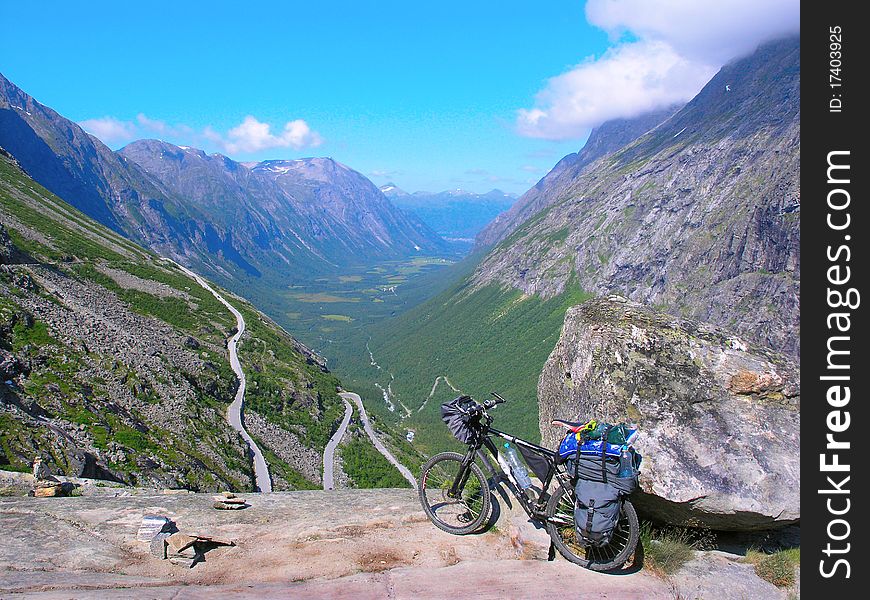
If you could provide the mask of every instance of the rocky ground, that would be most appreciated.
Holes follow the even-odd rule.
[[[190,598],[319,597],[342,598],[540,598],[570,592],[571,597],[620,598],[786,598],[786,593],[755,577],[751,567],[735,561],[731,554],[701,553],[670,581],[641,569],[621,575],[595,574],[560,559],[548,562],[548,537],[518,512],[502,504],[498,522],[486,533],[461,537],[445,534],[427,522],[413,490],[349,490],[247,494],[248,509],[237,511],[213,510],[211,495],[150,492],[112,497],[127,490],[91,486],[83,497],[43,499],[11,496],[0,499],[0,529],[5,533],[0,555],[0,597],[7,598]],[[137,532],[145,514],[169,516],[184,534],[219,537],[236,544],[206,551],[203,561],[189,569],[152,556],[147,542],[137,541]]]
[[[322,480],[321,468],[322,454],[316,449],[308,447],[301,443],[297,435],[268,421],[261,415],[253,410],[245,410],[245,425],[250,433],[257,439],[268,441],[268,448],[277,456],[304,476],[307,480],[316,484],[320,484]],[[275,489],[289,489],[282,480]],[[274,474],[274,479],[280,479],[280,475]]]

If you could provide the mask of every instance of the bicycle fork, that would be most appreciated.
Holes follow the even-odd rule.
[[[452,499],[456,499],[461,496],[461,492],[464,488],[469,476],[471,472],[470,466],[474,459],[475,453],[470,451],[466,455],[462,462],[458,473],[452,485],[448,491],[447,496]]]

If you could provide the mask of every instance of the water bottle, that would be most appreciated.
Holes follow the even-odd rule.
[[[506,442],[504,445],[506,460],[510,467],[511,472],[520,488],[524,490],[531,487],[531,481],[529,477],[525,466],[519,458],[517,451]]]
[[[626,478],[634,476],[635,468],[634,470],[633,458],[627,445],[623,445],[620,456],[619,469],[617,475],[620,478]]]

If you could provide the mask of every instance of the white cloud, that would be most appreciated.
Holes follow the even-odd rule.
[[[322,138],[318,133],[310,129],[309,125],[304,120],[300,119],[287,122],[279,135],[273,135],[270,124],[261,122],[249,114],[243,119],[242,123],[228,131],[226,137],[212,135],[212,139],[223,146],[228,153],[246,152],[255,152],[266,149],[288,147],[298,150],[307,147],[316,147],[322,143]],[[214,134],[213,129],[209,134]]]
[[[800,21],[799,0],[719,0],[715,2],[700,2],[692,0],[590,0],[586,3],[586,15],[588,22],[616,36],[629,32],[643,39],[668,42],[679,54],[690,59],[707,62],[720,66],[729,60],[751,52],[760,43],[798,31]]]
[[[536,108],[519,110],[518,129],[522,135],[551,139],[583,138],[594,126],[610,119],[635,116],[691,98],[716,71],[713,66],[694,63],[682,57],[665,43],[640,41],[621,45],[610,49],[598,60],[588,60],[562,75],[552,78],[536,98]]]
[[[134,124],[126,121],[122,121],[114,117],[106,116],[105,117],[85,120],[78,123],[84,130],[98,138],[105,143],[114,143],[130,141],[136,138],[136,128]]]
[[[587,22],[608,31],[614,44],[602,56],[587,59],[567,72],[552,78],[536,96],[534,106],[517,111],[517,129],[521,135],[555,140],[582,139],[595,126],[613,118],[628,118],[691,99],[726,61],[751,52],[760,43],[799,30],[799,0],[722,0],[712,3],[689,0],[588,0],[586,7]]]
[[[140,138],[158,136],[162,139],[173,139],[196,145],[201,142],[210,142],[229,154],[255,152],[275,148],[292,148],[298,150],[303,148],[319,146],[323,141],[322,137],[303,120],[299,119],[287,122],[278,136],[271,132],[271,126],[249,115],[237,126],[222,134],[209,125],[199,132],[184,124],[169,124],[164,121],[151,118],[140,112],[134,121],[123,121],[113,117],[86,120],[78,123],[87,131],[108,144],[125,143]]]
[[[139,125],[146,129],[160,133],[162,133],[168,130],[168,126],[164,121],[151,119],[142,113],[139,113],[136,118]]]

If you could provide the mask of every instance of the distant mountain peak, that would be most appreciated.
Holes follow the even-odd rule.
[[[252,171],[275,176],[294,175],[314,180],[329,181],[337,177],[357,177],[365,178],[353,169],[329,157],[305,157],[294,159],[271,159],[262,161],[253,167]]]
[[[391,182],[383,185],[379,188],[383,194],[390,198],[405,196],[410,195],[395,184]]]

